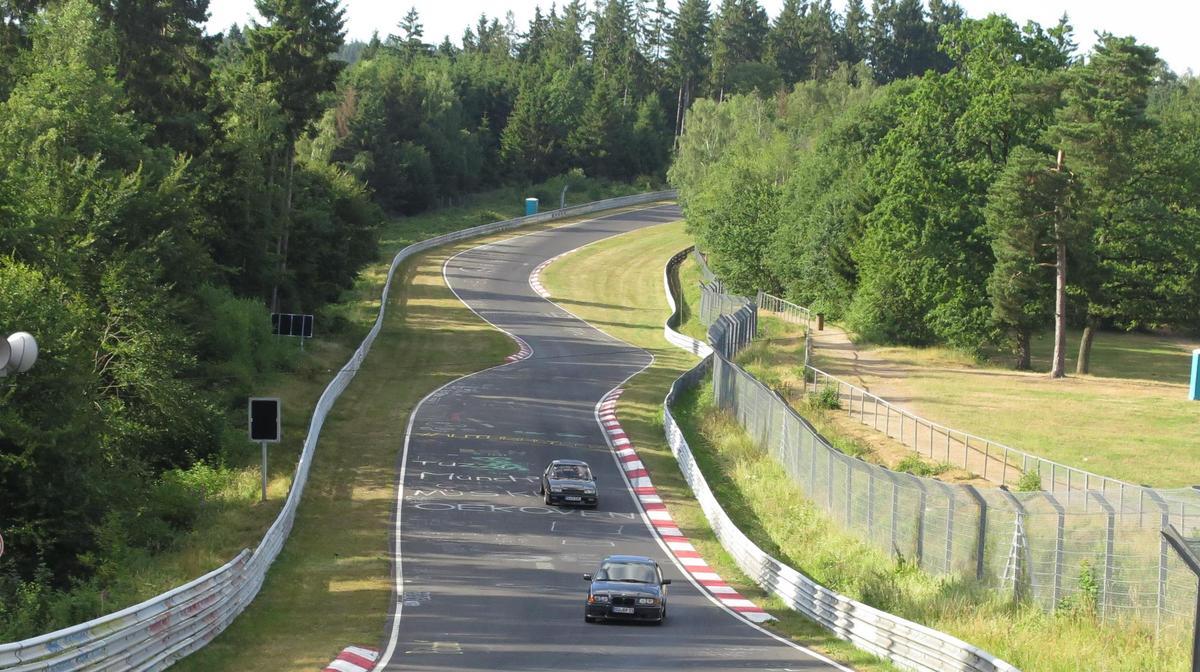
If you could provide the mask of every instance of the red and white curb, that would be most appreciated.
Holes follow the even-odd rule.
[[[698,584],[704,587],[719,602],[753,622],[759,623],[774,620],[772,616],[743,596],[725,582],[704,560],[678,528],[654,486],[632,443],[620,425],[615,412],[617,401],[624,389],[616,389],[604,397],[599,407],[600,421],[609,438],[623,470],[655,531],[678,561]]]
[[[368,672],[373,669],[379,656],[379,651],[373,648],[353,646],[348,646],[329,665],[324,668],[323,672]]]
[[[510,334],[510,335],[517,343],[519,347],[518,352],[505,358],[506,362],[510,363],[526,359],[531,356],[533,351],[530,347],[524,340]]]
[[[529,284],[533,291],[541,297],[545,299],[550,299],[552,294],[545,288],[540,279],[540,275],[544,269],[559,258],[575,250],[566,252],[562,253],[544,261],[534,268],[529,277]]]

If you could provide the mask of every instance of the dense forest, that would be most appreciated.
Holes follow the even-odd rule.
[[[772,290],[844,322],[868,341],[947,345],[981,354],[998,346],[1011,352],[1018,368],[1028,368],[1030,335],[1054,325],[1060,312],[1064,323],[1083,329],[1078,370],[1086,373],[1091,340],[1099,329],[1200,329],[1200,104],[1200,84],[1191,76],[1176,76],[1157,58],[1155,49],[1128,38],[1103,33],[1090,53],[1077,57],[1067,19],[1048,29],[995,15],[976,20],[946,9],[928,12],[922,29],[918,2],[875,3],[911,9],[912,27],[880,29],[878,14],[865,22],[867,64],[841,63],[788,90],[699,101],[690,111],[669,178],[678,187],[690,228],[733,290]],[[874,40],[903,32],[932,41],[891,62]],[[914,52],[927,67],[921,75],[897,80],[883,62],[914,63]],[[1056,308],[1060,276],[1062,305]]]
[[[0,335],[23,329],[36,335],[43,355],[31,372],[0,380],[0,527],[9,549],[0,560],[0,641],[101,614],[105,583],[130,560],[172,548],[195,523],[210,483],[244,451],[244,400],[264,374],[293,365],[269,333],[271,311],[321,313],[375,256],[381,223],[497,186],[594,178],[654,185],[671,173],[698,239],[735,288],[780,290],[881,339],[966,346],[1019,338],[1047,320],[1057,243],[1068,250],[1072,314],[1094,325],[1190,327],[1197,321],[1197,92],[1193,80],[1173,77],[1141,44],[1107,36],[1087,60],[1073,60],[1069,26],[1019,28],[1001,16],[969,21],[955,3],[938,0],[851,0],[839,15],[827,0],[788,0],[772,19],[755,0],[683,0],[670,9],[663,0],[576,0],[537,11],[528,26],[482,15],[456,40],[428,41],[415,10],[386,35],[348,44],[337,0],[255,0],[262,21],[206,35],[207,0],[25,0],[0,4]],[[1065,150],[1066,167],[1049,176],[1057,149]]]
[[[243,403],[263,374],[294,364],[270,333],[270,312],[321,312],[374,256],[384,216],[409,214],[499,185],[528,185],[558,175],[556,186],[591,178],[661,184],[687,109],[702,96],[769,95],[802,80],[827,78],[839,62],[872,59],[884,80],[942,65],[933,29],[917,7],[918,33],[900,24],[902,2],[875,7],[888,35],[866,42],[867,13],[852,2],[856,18],[844,24],[826,2],[789,2],[774,24],[754,0],[723,1],[714,11],[705,0],[686,0],[673,12],[661,1],[606,0],[590,6],[578,0],[537,12],[528,26],[482,15],[455,41],[426,42],[419,15],[411,10],[393,31],[365,42],[345,43],[343,11],[335,0],[256,0],[261,21],[206,35],[207,0],[27,0],[0,4],[0,332],[31,331],[43,354],[32,371],[0,382],[0,527],[9,550],[0,559],[0,639],[13,639],[104,612],[106,583],[136,559],[174,548],[199,517],[207,493],[246,458]],[[935,23],[960,12],[939,4],[931,8]]]
[[[592,177],[661,184],[672,141],[675,105],[667,11],[614,1],[591,8],[578,1],[540,15],[526,29],[482,16],[457,44],[427,45],[415,11],[385,37],[347,46],[343,11],[335,0],[256,0],[261,21],[206,35],[207,0],[25,0],[0,4],[0,332],[30,331],[40,343],[41,359],[30,372],[0,381],[0,528],[8,548],[0,560],[0,641],[23,637],[103,613],[107,584],[132,561],[174,548],[202,513],[206,494],[248,456],[243,426],[245,399],[265,373],[294,365],[293,356],[270,336],[271,311],[321,313],[376,255],[381,221],[499,185],[525,185],[564,172],[559,184]]]

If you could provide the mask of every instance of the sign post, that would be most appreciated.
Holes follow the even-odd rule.
[[[1189,399],[1193,401],[1200,401],[1200,349],[1194,349],[1192,355],[1192,362]]]
[[[267,443],[278,443],[281,439],[281,401],[277,398],[250,398],[248,405],[250,440],[260,442],[262,451],[262,502],[267,500],[268,475],[268,460]]]

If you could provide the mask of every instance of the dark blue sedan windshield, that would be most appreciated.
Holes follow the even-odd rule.
[[[617,563],[604,563],[595,577],[596,580],[605,581],[648,583],[658,583],[656,568],[652,565],[641,563]]]

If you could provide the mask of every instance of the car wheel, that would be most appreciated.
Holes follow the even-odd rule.
[[[543,498],[544,504],[548,505],[552,504],[551,503],[550,495],[548,491],[544,491],[543,494]]]
[[[587,617],[586,613],[584,619],[586,623],[595,623],[596,619],[594,617],[588,616]]]

